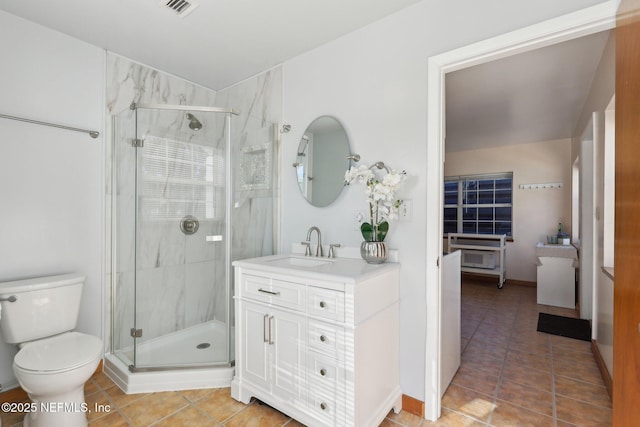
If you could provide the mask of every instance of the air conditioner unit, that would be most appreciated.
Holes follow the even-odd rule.
[[[496,255],[494,252],[474,250],[462,250],[462,256],[461,265],[464,267],[470,267],[486,269],[494,269],[496,266]]]

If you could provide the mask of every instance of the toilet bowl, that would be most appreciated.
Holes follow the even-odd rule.
[[[13,369],[17,379],[35,405],[34,410],[27,414],[24,425],[36,427],[41,426],[53,427],[80,426],[86,425],[86,415],[90,409],[84,400],[84,385],[94,372],[100,361],[102,349],[102,341],[96,337],[76,332],[70,332],[25,344],[14,358]]]
[[[95,371],[101,359],[103,347],[100,339],[94,336],[73,331],[76,325],[82,286],[85,276],[77,274],[54,276],[0,283],[0,301],[2,312],[0,327],[5,342],[17,344],[20,349],[14,358],[13,369],[18,382],[28,394],[33,404],[24,421],[25,427],[85,427],[87,423],[87,413],[93,409],[88,407],[84,399],[84,384]]]

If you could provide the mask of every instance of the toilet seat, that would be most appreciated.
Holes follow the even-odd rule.
[[[22,348],[16,355],[14,359],[14,364],[17,368],[34,373],[49,373],[69,371],[91,362],[100,357],[102,350],[102,341],[97,337],[77,332],[69,332],[63,334],[27,343]]]

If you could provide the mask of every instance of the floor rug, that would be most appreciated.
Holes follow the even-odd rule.
[[[572,318],[544,313],[539,313],[537,328],[537,331],[560,336],[587,341],[591,341],[591,329],[589,320]]]

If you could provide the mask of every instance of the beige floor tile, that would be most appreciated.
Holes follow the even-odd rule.
[[[519,364],[512,361],[505,364],[505,366],[502,372],[502,378],[507,380],[528,386],[534,387],[548,392],[552,392],[551,381],[551,373],[548,371],[542,371]]]
[[[482,371],[491,375],[499,375],[504,361],[489,354],[467,351],[466,348],[461,357],[461,367],[466,367]]]
[[[209,395],[214,392],[214,389],[208,388],[203,389],[183,390],[177,392],[189,400],[195,402]]]
[[[91,427],[126,427],[130,426],[127,420],[118,412],[111,412],[109,414],[99,418],[89,421],[88,425]]]
[[[551,335],[550,337],[552,348],[561,348],[588,353],[591,353],[591,342],[568,338],[566,337]]]
[[[426,421],[426,420],[422,423],[421,427],[429,427],[433,426],[440,427],[477,427],[486,426],[486,424],[465,415],[443,408],[442,410],[441,417],[435,422]]]
[[[515,364],[543,371],[551,372],[552,365],[551,358],[541,355],[537,355],[529,353],[521,352],[513,349],[508,352],[505,362],[507,364]]]
[[[103,389],[107,389],[109,388],[116,387],[115,383],[114,383],[102,372],[98,372],[93,375],[90,380],[94,382],[97,386]]]
[[[582,402],[564,396],[556,395],[556,415],[558,419],[567,422],[584,427],[606,427],[611,425],[611,409],[593,405]]]
[[[115,406],[119,407],[123,407],[128,405],[149,395],[148,393],[130,394],[125,393],[117,387],[113,387],[111,388],[106,388],[105,392],[109,399]]]
[[[420,427],[422,423],[422,418],[410,413],[403,411],[397,414],[391,410],[385,419],[392,421],[405,427]]]
[[[555,393],[564,396],[591,404],[604,407],[611,408],[612,404],[611,400],[604,386],[597,385],[560,376],[554,376],[555,389]]]
[[[484,353],[490,355],[496,359],[503,360],[507,353],[508,349],[508,345],[506,342],[502,344],[498,344],[490,342],[483,342],[482,340],[478,340],[475,336],[467,346],[466,345],[465,351],[469,353]]]
[[[290,420],[287,416],[266,405],[262,405],[256,402],[254,402],[238,413],[225,423],[225,427],[279,427],[284,425]]]
[[[503,401],[498,401],[492,415],[490,425],[498,427],[505,427],[509,426],[518,427],[554,427],[554,418],[517,406],[513,405]]]
[[[553,397],[552,393],[544,391],[540,389],[504,380],[499,384],[497,396],[498,399],[551,417],[553,416]]]
[[[586,362],[571,361],[554,359],[553,364],[553,369],[554,375],[558,375],[602,386],[605,386],[602,377],[595,361]]]
[[[230,392],[228,388],[224,388],[222,389],[216,389],[211,393],[195,403],[197,407],[198,407],[218,421],[222,423],[224,422],[245,408],[247,406],[234,399],[230,396]]]
[[[192,427],[219,426],[221,425],[207,415],[192,406],[188,406],[174,414],[152,425],[154,427]]]
[[[0,412],[0,419],[3,426],[11,426],[16,425],[22,422],[26,413],[12,412]]]
[[[99,391],[90,395],[85,395],[85,401],[87,405],[88,409],[87,417],[88,421],[92,421],[110,414],[111,412],[116,410],[108,399],[107,394],[103,391]]]
[[[121,412],[132,422],[134,426],[139,427],[148,426],[155,422],[160,420],[187,406],[189,402],[180,395],[175,392],[162,392],[150,394],[120,409]]]
[[[499,377],[494,375],[490,375],[485,372],[470,368],[465,365],[458,370],[451,383],[485,394],[493,396],[496,390]]]
[[[451,384],[445,393],[442,400],[442,405],[448,409],[470,416],[478,420],[485,422],[489,419],[494,406],[493,401],[493,396],[487,395],[453,384]]]
[[[85,396],[96,392],[100,390],[100,388],[95,382],[90,379],[85,383],[84,388],[84,392]]]

